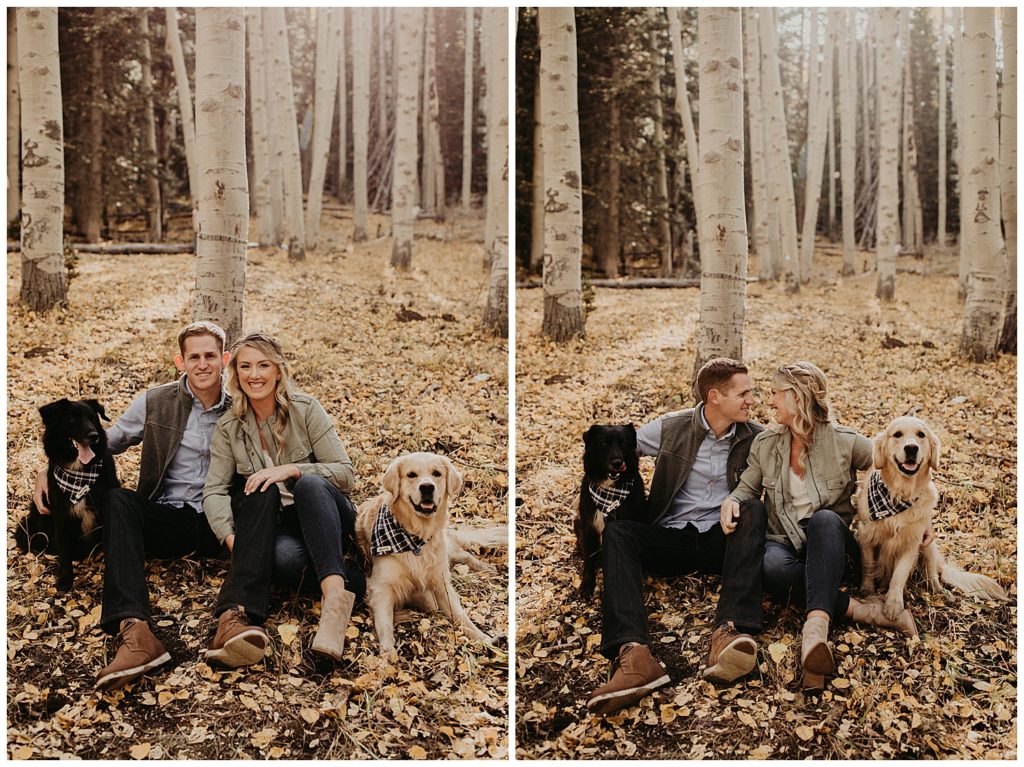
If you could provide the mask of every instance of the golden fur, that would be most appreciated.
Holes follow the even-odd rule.
[[[462,489],[463,479],[448,458],[429,453],[413,453],[400,456],[390,463],[382,478],[383,493],[359,505],[356,526],[357,540],[372,566],[367,585],[367,598],[382,653],[394,653],[394,631],[395,611],[406,605],[429,611],[440,610],[472,638],[491,645],[493,640],[475,625],[464,610],[451,583],[449,561],[465,561],[478,569],[492,569],[449,540],[449,533],[446,529],[449,505]],[[376,557],[370,556],[370,540],[381,506],[386,503],[404,529],[426,542],[419,555],[409,552]]]
[[[904,608],[904,592],[907,580],[917,564],[920,544],[931,520],[938,501],[938,493],[930,473],[939,466],[941,444],[934,432],[921,419],[905,416],[894,420],[874,438],[873,461],[893,499],[913,501],[912,506],[904,512],[879,520],[871,520],[868,509],[866,479],[857,500],[857,539],[861,549],[863,570],[861,589],[864,594],[873,593],[877,588],[889,584],[882,612],[894,621]],[[965,572],[943,558],[934,540],[923,551],[927,583],[933,591],[942,591],[942,582],[970,593],[979,593],[990,598],[1006,599],[1006,594],[996,582],[987,576]]]

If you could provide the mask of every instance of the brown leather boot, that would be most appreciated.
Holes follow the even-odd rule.
[[[851,597],[850,602],[850,617],[853,621],[878,627],[894,629],[909,637],[917,637],[918,633],[914,619],[909,609],[905,609],[897,616],[896,620],[891,620],[884,615],[881,601],[877,600],[863,601]]]
[[[129,618],[122,621],[117,639],[119,645],[114,660],[97,675],[96,688],[106,691],[116,689],[134,680],[148,671],[170,660],[170,655],[152,632],[147,621],[135,618]]]
[[[344,648],[345,635],[350,619],[356,596],[352,592],[345,590],[341,590],[323,598],[319,626],[311,646],[311,650],[316,653],[327,656],[337,661],[342,660]]]
[[[827,641],[829,622],[825,617],[813,616],[806,619],[802,632],[801,663],[803,670],[802,688],[807,691],[819,691],[825,688],[826,678],[835,675],[835,663]]]
[[[219,617],[217,630],[205,653],[206,659],[232,668],[253,664],[263,659],[265,649],[270,641],[263,627],[251,625],[243,607],[225,610]]]
[[[614,672],[609,682],[595,691],[587,703],[588,710],[599,715],[609,714],[631,705],[657,688],[668,683],[670,679],[663,665],[654,658],[647,645],[628,643],[620,647],[618,656],[613,663]]]
[[[706,665],[702,672],[702,676],[710,681],[730,683],[752,671],[756,664],[757,642],[749,635],[740,633],[730,623],[724,623],[713,632],[711,640],[711,648]]]

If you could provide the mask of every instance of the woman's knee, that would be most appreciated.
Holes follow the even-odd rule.
[[[304,474],[296,480],[292,488],[292,493],[297,499],[321,494],[328,491],[333,487],[327,479],[321,476],[313,474]]]
[[[848,526],[841,516],[829,509],[818,509],[810,518],[807,523],[807,533],[809,537],[813,534],[838,534],[841,536]]]
[[[803,564],[792,551],[785,546],[772,541],[766,543],[763,561],[762,570],[763,581],[766,588],[788,588],[800,582],[803,574]]]

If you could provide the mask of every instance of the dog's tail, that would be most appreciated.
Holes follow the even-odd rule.
[[[943,559],[940,564],[940,578],[947,585],[958,589],[972,596],[1002,600],[1007,600],[1008,596],[1003,588],[993,579],[984,575],[965,571],[954,564]]]
[[[460,548],[478,550],[483,549],[508,548],[508,527],[503,525],[492,525],[481,527],[465,525],[455,525],[447,528],[448,541],[455,544]]]

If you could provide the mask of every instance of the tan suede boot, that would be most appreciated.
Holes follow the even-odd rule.
[[[817,691],[825,689],[826,677],[834,676],[835,671],[835,663],[827,641],[829,623],[827,619],[819,616],[813,616],[806,619],[802,632],[801,663],[803,670],[802,686],[805,691]]]
[[[914,619],[909,610],[905,609],[898,615],[895,621],[886,617],[882,610],[882,602],[877,600],[863,601],[851,597],[850,602],[850,616],[853,621],[878,627],[894,629],[909,637],[917,637],[918,633]]]
[[[330,657],[335,660],[341,660],[343,656],[345,634],[350,620],[355,598],[354,593],[345,590],[333,594],[329,597],[324,597],[322,602],[320,622],[311,646],[313,652]]]

